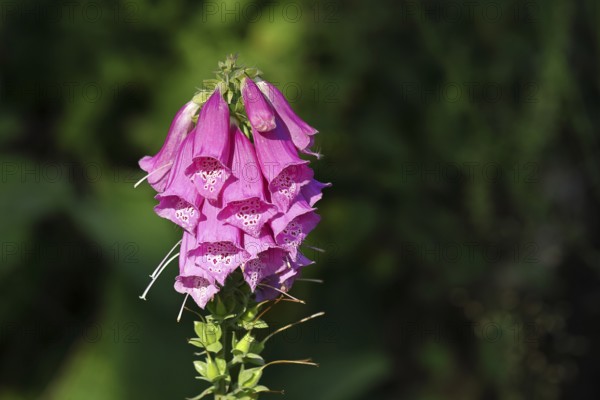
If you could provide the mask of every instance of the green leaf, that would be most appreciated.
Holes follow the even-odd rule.
[[[194,366],[197,372],[202,376],[206,377],[207,375],[207,365],[205,362],[199,361],[194,361]]]
[[[237,342],[237,337],[235,332],[232,332],[232,339],[231,346],[232,344],[231,348],[234,349],[235,349],[238,341]]]
[[[265,360],[259,355],[254,353],[249,353],[244,356],[245,361],[250,362],[256,365],[263,365],[265,364]]]
[[[192,345],[200,348],[205,349],[206,347],[198,338],[188,339],[188,343]]]
[[[259,310],[259,304],[255,306],[247,309],[244,313],[240,318],[241,320],[249,322],[254,320],[258,314]]]
[[[213,353],[217,353],[222,350],[223,346],[221,342],[219,341],[218,341],[206,346],[206,350]]]
[[[245,73],[249,75],[250,77],[254,78],[262,74],[262,70],[261,72],[259,69],[252,67],[250,67],[245,69]]]
[[[214,299],[208,303],[206,307],[211,313],[214,320],[223,320],[226,316],[230,314],[222,300],[220,295],[216,295]]]
[[[243,113],[245,109],[242,101],[237,101],[239,102],[236,102],[234,110],[238,115],[243,115]]]
[[[253,392],[249,389],[244,389],[246,390],[241,391],[235,395],[235,399],[238,400],[254,400],[258,399],[258,393]]]
[[[194,321],[194,329],[199,338],[191,339],[198,341],[206,346],[208,346],[220,340],[222,334],[221,327],[213,323],[206,323],[198,321]]]
[[[265,364],[265,360],[261,356],[257,354],[251,353],[244,354],[237,350],[233,350],[232,352],[234,356],[231,361],[232,365],[249,363],[261,366]]]
[[[213,380],[220,375],[217,364],[212,360],[208,360],[207,362],[207,366],[206,377],[212,381]]]
[[[246,354],[250,351],[252,344],[257,342],[257,341],[249,331],[236,345],[233,350],[235,350],[234,354]]]
[[[253,388],[253,390],[257,393],[270,391],[271,390],[267,387],[262,385],[259,385]]]
[[[262,375],[262,367],[258,367],[256,368],[244,369],[240,371],[238,379],[238,383],[240,387],[251,388],[255,387],[258,383]]]
[[[263,351],[265,346],[264,345],[263,343],[257,340],[255,340],[251,345],[249,351],[249,352],[257,354],[259,354]]]
[[[212,394],[214,391],[214,387],[209,387],[203,392],[199,395],[195,397],[191,398],[186,399],[188,400],[199,400],[210,394]]]
[[[238,79],[244,75],[245,73],[245,69],[237,69],[232,75],[232,77]]]
[[[267,323],[262,320],[252,321],[246,321],[242,320],[239,324],[241,326],[246,330],[257,329],[264,329],[269,327]]]
[[[228,378],[227,369],[227,362],[223,359],[218,357],[214,359],[210,359],[206,362],[207,366],[206,377],[213,382]]]
[[[201,90],[200,92],[195,95],[192,99],[193,102],[199,105],[203,105],[208,99],[213,91],[203,90]]]

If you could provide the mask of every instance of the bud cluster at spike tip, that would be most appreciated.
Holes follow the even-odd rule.
[[[189,294],[203,309],[225,283],[228,276],[239,268],[258,301],[275,298],[280,292],[288,291],[303,267],[314,263],[301,253],[300,246],[310,231],[316,227],[320,219],[316,212],[315,204],[322,196],[322,189],[330,185],[316,181],[308,161],[300,158],[298,152],[319,156],[310,149],[317,131],[296,115],[281,92],[268,82],[244,76],[241,80],[239,101],[243,106],[253,141],[242,132],[240,120],[232,114],[221,87],[217,85],[202,106],[190,101],[176,114],[162,148],[155,156],[142,158],[138,164],[148,175],[149,184],[157,191],[155,212],[183,228],[179,257],[179,273],[174,286],[178,292]]]

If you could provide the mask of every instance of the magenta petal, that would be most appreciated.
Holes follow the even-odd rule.
[[[157,192],[161,192],[165,189],[169,172],[180,145],[193,126],[192,116],[195,114],[199,106],[195,103],[190,101],[183,106],[177,113],[172,122],[167,136],[163,145],[159,152],[154,156],[145,156],[139,162],[140,168],[149,174],[148,178],[148,182]]]
[[[279,279],[277,275],[273,274],[263,279],[263,285],[258,286],[254,292],[255,294],[255,301],[258,303],[268,300],[274,300],[281,293],[274,289],[276,288],[280,290],[280,284]]]
[[[270,103],[266,100],[254,81],[248,78],[244,78],[242,82],[242,97],[247,116],[252,127],[259,132],[266,132],[274,129],[276,125],[275,117],[273,109]]]
[[[197,228],[198,232],[196,237],[197,243],[197,247],[189,252],[195,257],[195,263],[206,271],[222,285],[223,285],[228,275],[238,267],[248,256],[242,245],[242,231],[238,228],[227,224],[217,219],[218,209],[208,201],[205,201],[203,208],[204,219],[200,221]]]
[[[234,149],[232,165],[232,172],[235,179],[228,182],[223,190],[223,201],[224,207],[217,217],[251,235],[257,236],[266,222],[270,220],[277,212],[276,207],[266,201],[263,179],[258,166],[258,161],[252,143],[236,127],[234,135]]]
[[[291,139],[296,147],[303,152],[310,154],[317,155],[309,150],[313,143],[311,136],[319,132],[299,118],[293,110],[281,92],[273,85],[265,81],[260,81],[257,85],[261,91],[267,98],[273,106],[278,115],[280,116],[290,133]]]
[[[196,227],[200,217],[200,212],[199,208],[202,204],[202,199],[186,177],[183,170],[184,166],[191,158],[191,152],[192,136],[188,135],[184,140],[180,147],[170,172],[165,191],[154,197],[160,202],[154,209],[157,214],[162,217],[172,221],[191,233],[195,232]]]
[[[315,264],[315,261],[308,259],[304,254],[299,251],[298,250],[295,260],[291,259],[290,262],[291,266],[293,269],[298,271],[303,268],[310,265]]]
[[[213,278],[223,286],[227,278],[237,267],[241,265],[245,257],[243,250],[236,246],[230,242],[217,242],[213,243],[201,243],[192,253],[196,258],[196,264],[206,271]]]
[[[309,265],[314,264],[314,262],[306,257],[299,251],[297,253],[296,261],[292,260],[291,257],[287,257],[289,262],[284,267],[279,269],[273,276],[269,277],[271,281],[276,283],[275,287],[282,291],[286,292],[291,289],[295,281],[300,275],[302,268]]]
[[[283,267],[286,263],[287,252],[279,248],[271,248],[257,254],[257,255],[246,262],[243,269],[244,278],[252,290],[255,291],[259,283],[266,277],[275,273],[279,269]]]
[[[256,197],[244,200],[229,202],[227,206],[220,212],[219,217],[229,224],[238,228],[251,235],[257,236],[262,228],[277,212],[275,207]]]
[[[291,259],[296,261],[298,248],[307,235],[314,229],[320,220],[320,218],[302,197],[292,205],[287,213],[274,218],[271,223],[276,243],[290,252]]]
[[[277,297],[282,292],[288,292],[291,288],[296,279],[300,276],[300,270],[286,263],[286,265],[279,269],[273,274],[265,277],[255,292],[255,301],[260,302],[266,300],[271,300]]]
[[[196,206],[189,203],[177,196],[161,196],[155,196],[159,200],[159,204],[154,209],[157,215],[161,217],[169,220],[180,226],[188,232],[194,232],[198,223],[201,214],[200,213]],[[201,204],[202,200],[200,197],[195,204]]]
[[[315,205],[322,197],[322,189],[327,187],[331,187],[333,185],[330,183],[323,183],[316,180],[312,179],[308,184],[302,187],[301,192],[306,199],[308,203],[311,207]]]
[[[196,236],[187,232],[184,232],[181,243],[179,251],[179,274],[183,276],[194,275],[203,272],[195,263],[195,256],[190,252],[197,247]]]
[[[269,184],[268,188],[271,195],[271,200],[281,212],[286,212],[291,204],[300,192],[301,187],[309,183],[313,176],[313,172],[308,166],[308,161],[300,159],[294,146],[290,140],[289,133],[283,124],[278,124],[274,130],[267,133],[261,133],[254,131],[253,134],[257,157],[262,171]]]
[[[279,247],[275,242],[271,231],[268,227],[264,227],[260,232],[257,237],[246,234],[243,235],[243,244],[245,251],[249,254],[249,258],[254,258],[260,253],[274,247]]]
[[[180,248],[179,259],[179,274],[176,279],[175,286],[175,290],[181,293],[186,293],[190,294],[196,303],[202,308],[208,303],[219,290],[215,283],[215,279],[203,269],[196,265],[196,257],[190,252],[196,245],[196,240],[194,235],[184,232]]]
[[[197,244],[220,242],[225,241],[233,243],[237,247],[242,247],[242,231],[238,228],[225,223],[217,218],[219,212],[219,208],[209,201],[205,201],[202,208],[202,213],[203,217],[198,224],[196,235]]]
[[[193,183],[200,194],[204,197],[211,200],[217,200],[225,183],[231,174],[229,167],[231,152],[231,145],[229,125],[229,109],[218,88],[202,107],[195,130],[191,135],[194,139],[193,144],[193,154],[192,159],[186,167],[185,173]]]
[[[207,303],[213,298],[215,294],[219,292],[219,289],[209,277],[198,275],[184,276],[178,275],[174,287],[177,292],[190,294],[196,303],[200,308],[204,309]]]
[[[266,277],[275,273],[288,265],[287,258],[287,252],[278,247],[274,240],[270,229],[266,227],[261,230],[259,237],[255,237],[248,235],[244,235],[244,247],[249,256],[245,263],[243,268],[244,278],[254,292],[257,288],[257,285]]]

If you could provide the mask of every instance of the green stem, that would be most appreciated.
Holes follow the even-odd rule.
[[[222,332],[221,340],[222,342],[222,358],[227,361],[227,354],[228,331],[227,326],[229,321],[223,320],[220,327]],[[216,400],[222,400],[226,398],[229,389],[224,381],[220,381],[215,391],[214,398]],[[229,365],[228,361],[226,365]]]
[[[222,332],[222,345],[223,357],[226,361],[228,353],[227,350],[228,340],[228,336],[227,321],[223,321],[222,328],[221,326]]]

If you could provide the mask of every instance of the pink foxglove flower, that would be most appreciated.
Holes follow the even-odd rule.
[[[307,259],[302,253],[298,252],[298,256],[296,261],[289,260],[273,274],[266,277],[263,281],[262,285],[255,290],[256,301],[260,302],[273,299],[280,295],[281,291],[288,291],[292,286],[294,282],[301,274],[301,269],[314,263],[314,261]]]
[[[201,105],[189,102],[177,113],[164,146],[155,157],[145,157],[140,161],[149,171],[159,164],[166,165],[165,172],[157,172],[150,183],[162,191],[157,194],[156,213],[180,226],[184,231],[180,252],[180,273],[176,281],[176,291],[189,294],[202,309],[238,269],[252,292],[261,291],[263,298],[268,291],[263,286],[271,286],[275,293],[287,292],[302,268],[312,263],[299,252],[303,242],[320,221],[314,206],[322,197],[322,189],[331,185],[315,180],[308,161],[299,157],[298,150],[306,151],[316,131],[295,114],[281,93],[273,86],[263,81],[256,84],[253,79],[242,75],[238,88],[238,96],[227,95],[228,100],[237,99],[237,104],[228,104],[223,93],[233,89],[218,85]],[[152,276],[152,284],[168,264],[168,254]],[[194,114],[199,108],[197,122],[194,127]],[[240,115],[240,107],[246,114]]]
[[[261,91],[268,99],[289,131],[291,138],[294,144],[301,152],[316,156],[318,159],[321,155],[310,150],[314,141],[313,135],[318,134],[317,130],[309,125],[299,117],[294,112],[282,93],[273,85],[265,81],[259,81],[257,85]]]
[[[304,197],[308,203],[311,207],[315,205],[322,197],[322,190],[327,187],[331,187],[331,183],[322,183],[314,179],[312,179],[308,184],[302,187],[301,192]]]
[[[225,188],[223,194],[223,207],[219,214],[219,218],[253,236],[257,236],[266,222],[270,220],[277,212],[276,207],[267,201],[264,184],[264,179],[260,170],[254,147],[248,138],[236,127],[234,134],[234,150],[232,168],[233,177]]]
[[[260,167],[268,183],[268,188],[271,195],[271,200],[281,212],[286,212],[300,192],[301,188],[309,183],[313,176],[313,171],[308,166],[308,161],[300,158],[291,140],[286,127],[280,123],[274,130],[262,133],[253,131],[254,142]]]
[[[256,398],[268,388],[257,384],[263,369],[269,365],[285,363],[317,365],[308,360],[284,361],[265,363],[260,354],[269,338],[294,324],[278,329],[258,340],[255,330],[267,326],[260,318],[271,308],[260,309],[271,300],[284,295],[291,301],[300,301],[288,293],[304,268],[314,263],[302,254],[302,243],[321,220],[314,205],[322,199],[322,189],[332,185],[315,180],[308,160],[301,158],[297,152],[319,156],[311,150],[317,131],[297,116],[281,92],[272,85],[259,79],[257,70],[237,66],[233,56],[222,62],[214,90],[203,90],[181,108],[173,120],[163,147],[155,156],[142,158],[139,163],[152,187],[157,191],[155,213],[182,228],[182,238],[169,252],[151,275],[152,280],[140,298],[145,299],[150,288],[175,258],[179,257],[179,271],[174,284],[175,291],[185,295],[178,321],[189,297],[209,314],[195,322],[196,337],[189,342],[201,349],[206,361],[194,362],[201,379],[212,383],[197,399],[213,394],[215,398]],[[298,321],[303,323],[324,313],[318,313]]]
[[[275,128],[276,124],[274,111],[270,103],[266,100],[254,81],[248,78],[244,78],[241,83],[241,87],[243,102],[251,125],[257,132],[267,132],[272,130]]]
[[[215,279],[211,276],[203,269],[198,266],[194,256],[190,254],[192,249],[196,244],[196,240],[194,235],[184,232],[180,250],[179,263],[179,274],[176,279],[175,286],[175,290],[180,293],[190,294],[194,300],[200,307],[204,308],[207,302],[210,301],[219,290],[215,283]]]
[[[287,212],[273,219],[271,224],[276,242],[281,247],[290,252],[290,256],[292,260],[296,260],[299,247],[307,236],[316,226],[321,218],[315,213],[315,209],[309,206],[301,194],[300,199],[296,200]]]
[[[240,266],[246,254],[242,242],[242,231],[238,228],[218,219],[217,215],[220,210],[209,201],[205,201],[202,212],[205,219],[198,224],[196,237],[197,247],[190,252],[196,257],[196,264],[203,269],[220,284],[224,285],[226,279],[236,268]]]
[[[194,233],[200,217],[200,210],[203,202],[203,198],[189,181],[184,172],[185,167],[191,162],[192,156],[192,151],[193,137],[191,133],[184,140],[180,147],[170,172],[165,191],[155,196],[159,203],[155,208],[155,212],[160,216],[170,220],[189,232]]]
[[[177,113],[173,120],[165,141],[159,152],[154,156],[145,156],[139,162],[140,168],[148,173],[147,178],[149,184],[158,192],[164,191],[167,181],[168,174],[181,144],[193,126],[192,118],[199,108],[198,104],[191,101],[183,106]]]
[[[249,256],[245,262],[243,272],[245,280],[254,292],[258,285],[267,277],[275,273],[286,265],[288,253],[275,243],[269,229],[265,228],[261,232],[258,238],[247,235],[244,238],[244,245]]]
[[[216,200],[219,196],[224,185],[231,173],[229,166],[231,153],[230,115],[228,106],[217,88],[202,108],[193,137],[193,157],[186,169],[186,174],[196,188],[199,194],[210,200]]]

